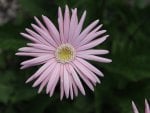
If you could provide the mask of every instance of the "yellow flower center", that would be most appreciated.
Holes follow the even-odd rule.
[[[69,44],[63,44],[61,45],[57,48],[57,49],[55,53],[56,58],[58,62],[65,63],[69,62],[73,60],[75,56],[75,50],[73,46]]]

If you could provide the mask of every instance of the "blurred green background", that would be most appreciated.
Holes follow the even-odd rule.
[[[150,99],[150,0],[17,0],[0,0],[0,113],[132,113],[131,105],[131,101],[134,100],[141,112],[144,110],[144,98]],[[17,49],[25,45],[27,41],[18,34],[21,32],[27,27],[31,28],[29,23],[34,23],[33,15],[41,18],[41,14],[47,15],[57,25],[57,10],[58,6],[64,7],[66,3],[72,8],[78,7],[79,18],[85,9],[87,10],[87,18],[85,24],[85,26],[95,19],[100,19],[100,22],[104,24],[104,28],[110,36],[108,39],[100,48],[104,48],[109,49],[111,53],[107,56],[114,61],[110,64],[106,64],[94,63],[95,66],[103,71],[106,77],[101,78],[102,84],[95,87],[95,91],[91,92],[85,85],[86,92],[86,96],[80,95],[72,101],[64,99],[63,101],[60,101],[59,96],[59,87],[52,98],[48,97],[44,92],[38,95],[37,90],[31,87],[32,84],[25,84],[25,80],[36,71],[37,67],[24,70],[20,70],[20,62],[26,59],[25,57],[19,57],[15,56]]]

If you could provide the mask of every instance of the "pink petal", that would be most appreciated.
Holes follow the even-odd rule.
[[[25,33],[20,33],[22,36],[36,43],[41,43],[41,42],[30,35],[29,35]]]
[[[90,49],[91,50],[86,50],[77,52],[77,54],[81,55],[85,54],[86,55],[99,55],[108,54],[110,52],[107,50],[102,50]]]
[[[75,23],[74,21],[75,25],[74,27],[77,28],[78,24],[78,17],[77,12],[76,10],[75,19]]]
[[[75,96],[78,96],[78,90],[72,75],[70,76],[69,77],[71,85],[70,88],[70,94],[72,100],[73,98],[73,94],[74,92]],[[68,71],[71,75],[72,74],[70,70],[69,71],[70,68],[68,64],[67,66]]]
[[[93,92],[94,90],[94,88],[92,84],[89,80],[80,70],[76,68],[76,69],[79,74],[81,78],[87,85]]]
[[[64,33],[63,22],[64,24],[63,20],[62,11],[60,7],[59,6],[58,13],[58,22],[60,35],[61,41],[63,44],[64,40]]]
[[[101,29],[103,25],[101,24],[99,25],[90,32],[91,33],[92,32],[96,32]]]
[[[73,85],[73,89],[75,96],[78,96],[78,90],[76,85],[74,81],[75,80],[72,81]],[[73,79],[73,78],[72,77],[72,79]]]
[[[107,30],[102,30],[97,32],[91,33],[90,33],[82,40],[80,44],[77,45],[80,46],[84,45],[88,43],[97,37],[105,33],[106,31]]]
[[[145,98],[145,113],[150,113],[150,108],[147,100]]]
[[[66,43],[69,37],[69,33],[70,21],[70,16],[69,12],[70,14],[68,6],[66,5],[64,17],[64,36],[66,40],[65,41]]]
[[[21,66],[20,70],[21,69],[25,69],[31,67],[40,65],[44,64],[49,60],[46,60],[44,61],[32,64],[28,64]],[[52,58],[53,59],[48,59],[50,60],[54,59]]]
[[[72,42],[74,42],[74,39],[79,36],[80,33],[82,29],[84,21],[85,21],[86,13],[86,11],[84,11],[84,12],[77,27],[75,31],[74,35],[71,41]]]
[[[45,56],[36,57],[38,58],[33,58],[33,59],[22,62],[21,65],[28,65],[29,64],[30,65],[37,64],[41,62],[46,61],[54,57],[53,55],[43,55]]]
[[[59,77],[59,72],[60,68],[59,64],[57,64],[54,69],[52,73],[51,74],[51,79],[50,77],[46,90],[47,95],[50,91],[50,95],[52,95],[53,91],[52,93],[53,84],[54,86],[55,87],[58,81]]]
[[[69,76],[70,84],[70,93],[71,99],[73,99],[73,95],[74,93],[76,97],[78,94],[78,90],[76,86],[75,82],[72,76],[73,75]],[[68,64],[67,66],[68,71],[71,75],[72,74],[70,70],[69,71],[70,68]]]
[[[69,84],[70,80],[69,82],[69,76],[70,76],[65,65],[64,66],[64,88],[65,94],[68,99],[69,95],[69,91],[70,83]]]
[[[60,64],[58,64],[56,68],[58,68],[55,70],[59,72],[57,74],[53,76],[52,76],[50,80],[51,80],[51,82],[49,81],[52,85],[52,89],[50,93],[50,98],[52,96],[55,90],[57,84],[59,80],[60,74],[61,73],[59,73],[61,66],[60,68]]]
[[[51,72],[52,73],[54,68],[56,64],[57,63],[54,63],[50,65],[39,77],[34,83],[33,86],[34,87],[38,86],[42,81],[45,81],[43,80],[49,76],[51,76]]]
[[[76,72],[72,66],[70,64],[69,67],[70,73],[72,73],[72,76],[76,84],[83,95],[85,95],[85,91],[81,82]]]
[[[31,64],[22,65],[20,68],[20,69],[24,69],[35,66],[41,65],[46,63],[48,61],[42,61],[42,62]]]
[[[75,68],[77,68],[89,79],[94,83],[96,83],[97,82],[95,78],[92,76],[90,71],[84,66],[79,62],[76,60],[72,63],[77,67]]]
[[[92,29],[98,24],[99,20],[97,20],[95,21],[82,31],[83,32],[79,35],[80,36],[76,38],[75,42],[77,43],[81,42],[81,40],[85,38]]]
[[[30,53],[50,53],[50,51],[44,50],[39,49],[31,47],[23,47],[19,49],[18,50],[18,51]]]
[[[45,64],[34,74],[25,82],[27,83],[33,80],[38,77],[51,65],[55,62],[55,60],[51,60],[49,61]]]
[[[61,64],[60,77],[60,92],[61,90],[60,98],[62,101],[64,94],[64,73],[63,75],[64,71],[63,64]]]
[[[36,39],[40,41],[40,43],[44,44],[49,46],[50,44],[43,38],[38,34],[35,32],[27,28],[25,29],[27,32],[28,33]]]
[[[46,63],[48,61],[45,61],[37,63],[33,64],[29,64],[23,65],[19,68],[21,69],[24,69],[35,66],[41,65]]]
[[[103,77],[104,76],[102,72],[92,65],[86,61],[80,58],[77,58],[77,60],[87,67],[87,68],[98,75]]]
[[[54,93],[58,80],[55,85],[53,85],[50,93],[49,96],[52,97]]]
[[[72,77],[70,76],[68,76],[69,78],[70,83],[69,81],[70,91],[69,89],[70,92],[71,100],[73,100],[73,92],[72,81]]]
[[[78,49],[78,51],[85,50],[92,48],[104,42],[109,35],[105,35],[107,36],[104,36],[101,38],[95,40],[89,43],[82,46],[78,47],[77,51]]]
[[[53,51],[57,49],[55,48],[54,47],[49,45],[49,46],[41,44],[28,43],[27,45],[32,47],[37,48],[42,50]]]
[[[49,33],[47,29],[45,27],[39,20],[35,15],[34,18],[35,20],[39,26],[40,27],[46,32]]]
[[[55,47],[56,47],[57,43],[53,40],[51,36],[45,32],[40,28],[37,26],[33,24],[30,25],[44,38],[48,43],[49,41],[49,45],[50,44]]]
[[[133,112],[135,113],[139,113],[136,106],[134,102],[132,100],[132,104]]]
[[[14,55],[22,56],[25,56],[38,57],[45,55],[48,55],[45,53],[31,53],[23,52],[19,52]]]
[[[42,91],[45,86],[46,88],[46,84],[47,85],[50,78],[50,76],[48,76],[41,84],[39,89],[38,92],[38,93],[42,93],[40,92]]]
[[[58,45],[59,43],[60,45],[60,40],[61,42],[60,38],[59,33],[57,29],[53,23],[51,22],[49,18],[43,15],[42,16],[42,17],[50,33],[52,37]]]
[[[104,63],[109,63],[113,61],[110,59],[105,58],[92,55],[77,55],[78,57],[88,60],[96,61]]]
[[[73,38],[74,33],[77,26],[75,20],[76,22],[77,9],[76,9],[72,11],[72,15],[70,23],[69,38],[68,41],[69,43],[72,37]]]

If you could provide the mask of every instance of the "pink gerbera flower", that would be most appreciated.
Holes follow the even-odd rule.
[[[18,53],[15,55],[35,57],[32,59],[28,60],[21,63],[22,67],[20,68],[22,69],[43,64],[43,66],[25,82],[27,83],[33,80],[35,80],[33,87],[39,86],[39,94],[43,90],[44,86],[46,89],[46,93],[52,96],[54,92],[56,85],[60,80],[60,89],[61,94],[60,98],[62,99],[65,93],[66,98],[71,97],[71,99],[78,95],[78,89],[85,96],[85,91],[83,86],[81,80],[85,82],[88,87],[92,90],[94,90],[93,86],[101,82],[97,76],[103,76],[102,72],[98,70],[98,69],[85,60],[90,60],[98,62],[106,63],[110,63],[112,60],[104,58],[97,56],[100,55],[107,54],[108,52],[107,50],[93,49],[92,48],[104,42],[109,35],[103,35],[107,30],[99,30],[103,25],[97,25],[99,21],[98,19],[92,23],[82,31],[83,25],[86,15],[86,10],[83,14],[81,18],[78,23],[77,8],[71,10],[71,16],[68,6],[66,6],[64,15],[64,19],[62,13],[60,6],[58,12],[58,25],[59,31],[47,16],[42,16],[44,23],[43,25],[35,16],[35,18],[37,25],[31,24],[34,30],[28,29],[27,27],[26,32],[28,33],[21,33],[21,35],[28,39],[32,41],[32,43],[28,43],[26,47],[20,48]],[[101,36],[100,39],[96,37]]]
[[[145,113],[150,113],[150,108],[147,100],[145,100]],[[139,112],[134,102],[132,102],[132,106],[133,110],[134,113],[139,113]]]

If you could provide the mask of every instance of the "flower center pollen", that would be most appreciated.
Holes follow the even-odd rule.
[[[73,60],[75,56],[75,50],[73,46],[69,44],[63,44],[61,45],[57,48],[57,49],[55,53],[56,58],[58,62],[65,63],[69,62]]]

